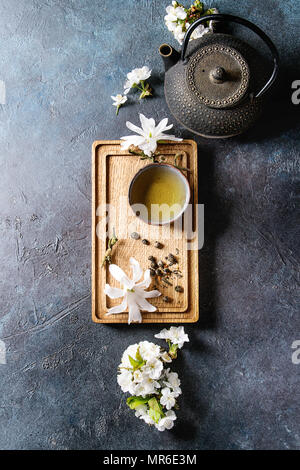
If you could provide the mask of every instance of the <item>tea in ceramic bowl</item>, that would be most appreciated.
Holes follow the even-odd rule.
[[[190,198],[190,189],[188,181],[181,171],[171,165],[165,164],[150,164],[141,169],[134,177],[129,188],[129,203],[137,216],[145,222],[155,225],[159,225],[168,224],[178,219],[183,213],[189,204]]]

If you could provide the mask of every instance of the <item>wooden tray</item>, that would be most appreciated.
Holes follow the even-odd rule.
[[[158,289],[162,292],[162,296],[149,301],[157,307],[156,313],[143,312],[143,323],[180,323],[197,322],[199,315],[198,234],[194,235],[192,242],[195,249],[186,251],[187,243],[191,242],[187,237],[183,229],[173,224],[169,227],[163,226],[155,226],[144,223],[135,216],[128,203],[128,190],[131,179],[139,169],[149,163],[120,149],[120,141],[94,141],[92,151],[92,318],[95,323],[128,323],[128,313],[106,316],[107,309],[120,303],[120,299],[112,300],[104,294],[105,283],[115,286],[120,287],[110,274],[108,269],[101,267],[102,261],[107,247],[107,235],[111,236],[114,227],[119,240],[113,251],[113,262],[120,266],[131,277],[129,259],[132,255],[139,261],[143,269],[149,268],[148,256],[153,255],[159,260],[163,260],[170,252],[176,256],[183,277],[174,281],[172,286],[162,288],[159,284]],[[191,187],[192,201],[195,205],[198,201],[197,158],[197,144],[191,140],[185,140],[178,143],[170,143],[160,144],[158,148],[166,157],[166,162],[174,162],[174,155],[179,152],[183,155],[182,166],[188,167],[191,171],[187,176]],[[134,240],[129,236],[133,232],[138,232],[141,236],[140,240]],[[164,245],[162,250],[155,248],[154,243],[157,239]],[[175,292],[174,287],[178,284],[184,288],[182,293]],[[109,217],[106,217],[106,203],[112,207]],[[150,246],[143,245],[141,241],[144,237],[150,241]],[[165,295],[171,297],[171,302],[165,303],[162,299]],[[196,226],[194,207],[192,213],[194,231]],[[153,285],[158,285],[154,279]]]

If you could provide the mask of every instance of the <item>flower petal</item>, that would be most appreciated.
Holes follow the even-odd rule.
[[[142,143],[144,142],[144,138],[139,136],[124,136],[126,137],[121,137],[121,149],[124,150],[128,149],[131,145],[138,146]]]
[[[114,264],[112,264],[109,266],[109,270],[112,276],[123,285],[127,287],[131,285],[130,281],[122,269],[118,266]]]
[[[129,309],[128,320],[128,324],[130,324],[132,322],[136,322],[140,323],[142,322],[142,318],[140,310],[135,300],[132,296],[128,296],[128,305]]]
[[[144,141],[144,143],[140,144],[139,147],[146,155],[150,156],[156,151],[157,147],[157,143],[156,139],[150,139],[150,142]]]
[[[127,128],[134,132],[135,132],[140,135],[144,137],[145,135],[145,134],[144,130],[135,125],[129,121],[127,121],[126,124]]]
[[[138,136],[132,135],[134,136],[127,136],[121,137],[121,149],[124,150],[128,149],[131,145],[138,146],[144,142],[144,137]]]
[[[132,269],[133,275],[132,279],[134,283],[138,282],[142,276],[143,272],[143,271],[140,265],[136,259],[132,257],[130,259],[130,264]]]
[[[165,118],[160,121],[155,130],[156,134],[158,134],[165,131],[165,130],[169,129],[173,127],[173,124],[172,124],[169,126],[167,126],[168,120],[168,118]]]
[[[144,135],[146,134],[148,138],[150,133],[152,133],[153,135],[155,127],[155,122],[153,118],[147,118],[141,113],[140,112],[139,116],[144,134]]]
[[[141,282],[136,284],[136,287],[147,288],[148,288],[151,283],[151,280],[150,269],[147,269],[144,274],[144,278]]]
[[[156,311],[157,309],[154,305],[150,304],[146,299],[141,296],[136,295],[136,301],[139,306],[143,311],[152,312]]]
[[[165,328],[164,329],[159,332],[159,333],[154,335],[154,337],[160,339],[164,339],[168,338],[169,334],[169,331]]]
[[[171,125],[165,127],[162,132],[161,130],[158,134],[158,131],[157,134],[158,136],[165,135],[164,133],[169,130],[173,128],[173,124],[169,124]]]
[[[144,294],[144,298],[155,298],[160,296],[161,294],[162,293],[157,290],[154,290],[150,291],[145,291]]]
[[[127,296],[125,296],[121,304],[117,306],[113,307],[108,310],[106,314],[107,316],[110,315],[115,314],[122,313],[126,310],[127,306]]]
[[[169,140],[176,141],[180,141],[184,140],[182,138],[178,138],[173,135],[163,134],[160,135],[158,140],[164,140],[168,141]]]
[[[119,288],[113,287],[112,287],[108,284],[105,285],[104,293],[110,297],[112,299],[119,298],[123,296],[124,294],[123,290]]]

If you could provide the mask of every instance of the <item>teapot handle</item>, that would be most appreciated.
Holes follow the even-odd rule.
[[[185,35],[181,52],[181,60],[184,61],[187,47],[189,42],[190,37],[195,28],[201,24],[210,20],[217,21],[234,22],[246,26],[254,32],[266,43],[270,50],[273,58],[273,71],[271,76],[267,83],[263,87],[253,98],[257,98],[263,95],[271,86],[274,82],[277,76],[279,67],[279,55],[277,50],[275,46],[271,40],[259,27],[247,20],[236,16],[224,14],[211,14],[198,19],[190,26]]]

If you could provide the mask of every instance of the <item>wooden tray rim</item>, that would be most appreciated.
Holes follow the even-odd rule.
[[[96,249],[96,180],[96,176],[95,172],[96,168],[96,159],[97,149],[99,146],[120,145],[121,141],[119,140],[95,140],[92,145],[92,249],[91,253],[92,257],[92,280],[91,285],[92,289],[92,293],[91,297],[92,301],[92,322],[100,324],[121,325],[128,325],[127,321],[112,321],[111,316],[106,319],[100,318],[96,315],[96,256],[94,256]],[[179,318],[175,320],[167,319],[165,321],[159,318],[157,320],[144,318],[141,324],[161,324],[163,325],[175,323],[196,323],[199,319],[199,282],[194,292],[194,301],[190,307],[193,312],[193,316],[186,318]],[[190,144],[196,156],[195,163],[194,161],[196,172],[198,172],[198,164],[197,143],[191,139],[184,139],[176,144]],[[191,256],[195,256],[194,263],[199,276],[199,252],[197,250],[191,252]],[[194,190],[195,200],[198,201],[198,184],[194,185]],[[182,316],[186,313],[174,312],[168,312],[168,314],[177,314]],[[172,141],[165,141],[167,142],[159,145],[172,145]],[[120,154],[126,154],[126,150],[120,150]],[[141,325],[133,323],[132,325]]]

